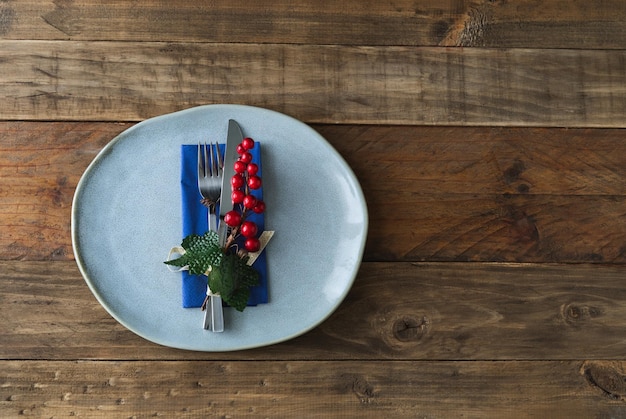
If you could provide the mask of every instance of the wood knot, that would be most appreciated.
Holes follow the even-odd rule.
[[[347,392],[351,392],[359,399],[361,403],[365,404],[370,403],[375,396],[376,396],[374,387],[367,380],[367,379],[360,375],[346,374],[342,374],[342,379],[344,380],[343,391]]]
[[[564,320],[567,324],[574,325],[578,325],[591,320],[602,315],[602,310],[598,307],[586,305],[581,305],[573,303],[569,303],[571,304],[566,304],[561,307],[561,315]]]
[[[410,317],[404,317],[395,321],[393,325],[393,334],[395,338],[403,342],[415,341],[419,340],[427,333],[430,326],[430,321],[425,315],[421,319],[417,319]]]
[[[581,369],[581,373],[587,381],[589,385],[601,391],[603,395],[613,400],[619,400],[624,401],[626,397],[626,375],[624,371],[623,364],[619,362],[609,362],[595,361],[593,362],[585,362]]]
[[[522,174],[526,169],[524,162],[520,159],[516,159],[512,165],[504,171],[503,175],[505,183],[509,185],[519,180]]]
[[[503,208],[504,218],[503,216],[503,221],[510,225],[510,236],[521,243],[533,243],[539,241],[539,231],[534,217],[528,215],[522,210],[509,205],[508,205]]]

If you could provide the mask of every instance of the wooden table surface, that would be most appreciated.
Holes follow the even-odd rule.
[[[626,417],[626,3],[621,0],[527,0],[437,1],[433,0],[247,1],[3,0],[0,5],[0,417],[84,417],[244,417]],[[189,352],[155,345],[126,330],[99,305],[76,268],[70,236],[71,203],[77,182],[90,161],[117,134],[146,118],[212,102],[246,104],[273,109],[300,119],[321,133],[349,163],[362,184],[371,219],[364,258],[354,285],[339,309],[314,330],[287,342],[252,350],[222,353]]]

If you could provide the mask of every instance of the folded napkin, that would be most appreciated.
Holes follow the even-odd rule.
[[[197,184],[197,145],[181,145],[181,177],[182,201],[183,237],[193,234],[203,235],[208,229],[208,208],[201,204],[202,197],[199,192]],[[207,276],[190,275],[188,271],[182,271],[182,304],[184,308],[200,307],[205,300],[207,288]],[[251,294],[247,304],[251,306],[268,302],[266,251],[263,251],[252,266],[259,272],[259,285],[251,288]],[[256,223],[261,231],[265,231],[264,214],[258,214],[250,212],[247,219]],[[256,142],[252,150],[253,160],[259,167],[258,176],[261,177],[260,143]],[[262,187],[252,192],[257,199],[262,199]],[[220,148],[224,154],[224,145],[220,143]],[[219,215],[219,204],[216,209]],[[219,216],[217,221],[219,226]],[[230,201],[226,204],[231,205]]]

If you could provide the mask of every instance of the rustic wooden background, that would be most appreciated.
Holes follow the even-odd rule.
[[[626,1],[530,0],[437,1],[433,0],[251,1],[2,0],[0,8],[0,415],[125,417],[170,416],[357,417],[626,417]],[[73,260],[70,235],[71,198],[81,174],[100,149],[116,135],[144,118],[208,103],[242,103],[284,112],[314,126],[344,156],[362,183],[372,221],[364,259],[353,289],[339,309],[314,331],[279,345],[233,353],[186,352],[154,345],[129,332],[109,316],[90,293]]]

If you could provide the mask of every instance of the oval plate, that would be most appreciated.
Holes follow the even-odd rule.
[[[72,241],[77,264],[89,287],[102,306],[120,323],[143,338],[165,346],[198,351],[232,351],[274,344],[301,335],[321,323],[339,306],[352,285],[362,258],[368,226],[367,209],[361,188],[352,170],[328,142],[309,126],[286,115],[265,109],[239,105],[206,105],[145,120],[120,134],[104,147],[84,173],[76,189],[72,210]],[[270,303],[248,308],[241,313],[229,308],[225,309],[226,332],[215,333],[201,329],[203,314],[199,309],[183,309],[181,305],[181,275],[169,271],[164,263],[170,248],[181,243],[180,145],[209,141],[225,141],[228,119],[236,119],[245,134],[262,143],[264,195],[267,206],[266,229],[276,232],[267,249]]]

